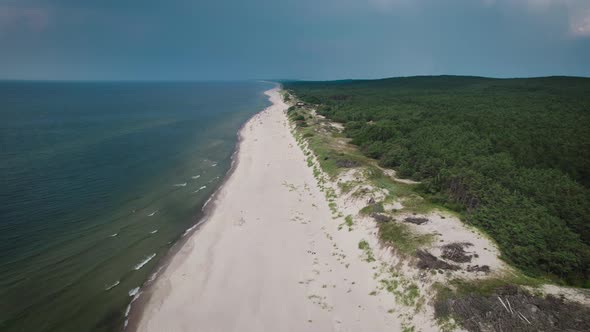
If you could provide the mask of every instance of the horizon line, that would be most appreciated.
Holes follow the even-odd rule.
[[[417,75],[395,76],[389,76],[377,78],[347,78],[325,79],[286,78],[244,79],[44,79],[22,78],[0,78],[0,83],[11,82],[33,82],[56,83],[219,83],[242,82],[266,82],[270,83],[291,82],[325,82],[348,81],[374,81],[390,79],[403,78],[434,77],[464,77],[475,78],[498,79],[528,79],[551,78],[579,78],[590,79],[590,76],[572,75],[555,75],[533,76],[489,76],[471,75],[449,74],[438,74],[436,75]]]

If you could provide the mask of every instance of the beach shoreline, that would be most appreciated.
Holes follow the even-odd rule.
[[[133,298],[128,306],[125,324],[123,329],[126,331],[138,331],[137,326],[143,312],[145,305],[149,302],[151,286],[157,282],[159,276],[165,272],[171,262],[189,239],[197,234],[200,228],[208,219],[215,209],[215,202],[220,192],[229,180],[234,172],[239,162],[239,157],[240,145],[244,138],[243,131],[247,124],[259,114],[273,105],[270,105],[249,117],[240,127],[236,133],[236,142],[230,160],[230,167],[225,174],[221,182],[217,188],[204,203],[199,212],[195,217],[196,222],[191,227],[187,228],[173,244],[167,252],[165,256],[158,261],[157,265],[153,267],[150,278],[141,286],[138,294]],[[280,89],[281,85],[277,83],[274,88],[264,91],[267,96],[270,91]]]
[[[148,286],[129,318],[128,330],[135,331],[257,331],[375,331],[400,329],[401,319],[391,313],[396,304],[386,292],[374,292],[380,288],[380,282],[373,277],[378,264],[368,260],[358,246],[359,239],[347,232],[340,232],[339,221],[333,214],[324,192],[318,185],[307,155],[299,146],[286,113],[288,106],[282,99],[279,88],[266,92],[273,104],[249,120],[242,129],[234,170],[208,206],[211,213],[192,235],[186,237],[154,282]]]

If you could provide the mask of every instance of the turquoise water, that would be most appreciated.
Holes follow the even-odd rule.
[[[235,146],[237,129],[251,116],[270,104],[263,92],[273,86],[266,83],[88,83],[0,82],[0,331],[116,331],[123,327],[127,308],[135,288],[141,286],[150,275],[158,261],[181,235],[198,220],[202,205],[219,185],[230,166],[230,158]]]

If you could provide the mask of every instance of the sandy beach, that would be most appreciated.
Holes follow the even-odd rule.
[[[273,104],[252,118],[242,129],[236,168],[215,199],[213,210],[204,225],[190,237],[148,291],[149,300],[144,304],[135,327],[139,331],[377,331],[401,329],[396,315],[391,314],[392,302],[370,293],[375,288],[374,269],[363,260],[356,243],[338,244],[333,237],[338,225],[333,219],[325,197],[318,187],[304,155],[291,134],[285,111],[288,106],[282,101],[277,88],[266,92]]]

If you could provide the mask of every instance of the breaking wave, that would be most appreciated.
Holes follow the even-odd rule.
[[[143,261],[138,264],[134,266],[134,270],[138,270],[142,268],[144,266],[156,256],[156,253],[154,253],[146,257]]]
[[[140,287],[136,287],[134,288],[130,290],[129,290],[128,294],[130,297],[134,297],[139,293]]]
[[[118,280],[112,284],[109,285],[105,287],[105,290],[108,291],[113,288],[119,285],[120,283],[120,281]]]

